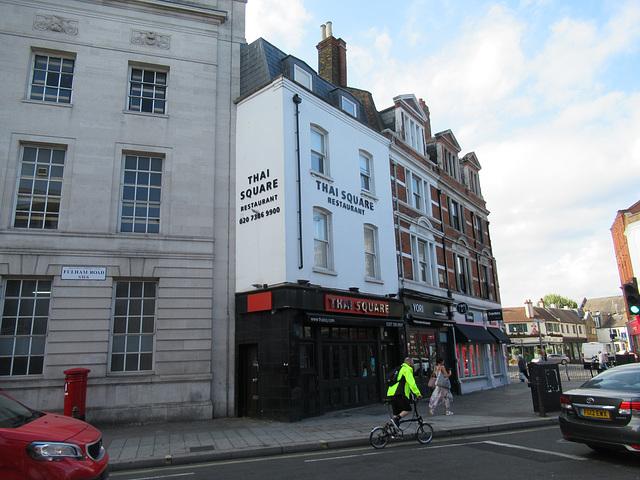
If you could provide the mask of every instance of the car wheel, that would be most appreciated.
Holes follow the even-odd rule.
[[[564,367],[565,364],[566,366],[568,362],[567,361],[563,359],[561,362],[561,363]]]

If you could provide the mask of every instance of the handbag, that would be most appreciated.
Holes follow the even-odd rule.
[[[443,373],[439,373],[435,383],[436,386],[443,388],[450,389],[451,387],[450,380]]]
[[[432,376],[428,382],[428,387],[433,388],[435,388],[436,384],[436,377],[434,376]]]

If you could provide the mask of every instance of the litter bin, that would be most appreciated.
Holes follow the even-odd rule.
[[[82,368],[75,368],[63,371],[66,377],[64,389],[64,415],[74,417],[85,421],[86,394],[87,380],[90,369]]]
[[[551,362],[532,362],[528,364],[530,379],[529,385],[531,389],[534,412],[539,412],[542,416],[547,412],[560,411],[560,398],[562,391],[561,381],[559,371],[558,364]]]

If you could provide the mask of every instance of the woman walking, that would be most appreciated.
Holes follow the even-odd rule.
[[[446,411],[446,415],[454,415],[450,410],[450,403],[453,398],[451,392],[449,378],[453,371],[446,372],[448,371],[444,365],[444,360],[441,356],[435,359],[437,364],[434,370],[434,373],[437,378],[436,382],[436,386],[430,398],[429,405],[430,409],[429,411],[430,415],[434,415],[434,409],[443,402],[445,405]],[[448,383],[448,388],[443,385]]]

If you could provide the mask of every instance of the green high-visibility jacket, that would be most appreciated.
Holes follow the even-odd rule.
[[[399,383],[404,375],[405,380],[404,387],[404,394],[408,399],[412,391],[416,396],[421,396],[420,390],[418,389],[413,373],[413,368],[407,364],[403,363],[397,377],[398,382],[388,388],[387,395],[389,398],[395,395],[399,385]]]

